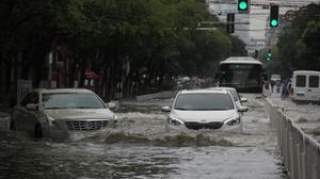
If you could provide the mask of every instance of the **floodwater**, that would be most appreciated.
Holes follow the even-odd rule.
[[[263,100],[256,98],[256,95],[247,94],[249,110],[243,117],[244,129],[243,133],[227,131],[198,130],[200,131],[167,129],[165,125],[166,115],[160,112],[160,105],[170,104],[171,100],[157,100],[141,103],[130,101],[124,102],[121,111],[117,113],[119,120],[118,127],[99,132],[98,134],[85,137],[69,142],[54,142],[47,139],[37,141],[20,133],[12,132],[0,132],[0,178],[46,178],[50,179],[57,178],[88,179],[99,178],[134,178],[139,179],[150,178],[195,179],[193,178],[211,179],[285,179],[286,175],[278,153],[276,137],[269,125],[269,121],[266,117],[263,108]]]

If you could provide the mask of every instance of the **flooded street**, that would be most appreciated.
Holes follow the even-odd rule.
[[[76,141],[68,142],[53,142],[45,139],[38,141],[14,132],[1,132],[0,153],[0,178],[71,178],[80,179],[103,178],[154,178],[213,179],[285,179],[286,177],[276,146],[276,137],[271,129],[263,107],[263,99],[256,98],[257,95],[245,94],[248,99],[246,104],[249,108],[249,112],[245,113],[242,119],[244,123],[244,129],[243,133],[228,131],[199,130],[197,131],[168,129],[165,124],[166,115],[160,111],[160,106],[170,104],[172,100],[157,100],[141,103],[130,101],[123,102],[122,108],[117,114],[119,121],[117,127],[100,132],[96,135],[83,138],[75,137]]]

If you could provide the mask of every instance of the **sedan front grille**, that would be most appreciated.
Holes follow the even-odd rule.
[[[98,130],[107,126],[108,122],[109,121],[66,121],[66,124],[69,130]]]
[[[198,130],[201,129],[218,129],[222,127],[223,126],[223,122],[213,122],[207,123],[191,122],[185,122],[185,126],[190,129]]]

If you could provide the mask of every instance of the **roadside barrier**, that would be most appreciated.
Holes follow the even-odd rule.
[[[290,179],[320,179],[320,144],[313,138],[309,135],[305,134],[285,113],[285,110],[278,107],[274,105],[271,101],[267,99],[265,106],[267,114],[271,122],[271,126],[277,131],[278,144],[283,161],[287,169],[288,173]]]

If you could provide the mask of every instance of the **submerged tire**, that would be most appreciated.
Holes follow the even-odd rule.
[[[40,123],[36,124],[34,131],[34,137],[37,138],[42,138],[43,136],[43,134],[42,129],[40,124],[38,124]]]

